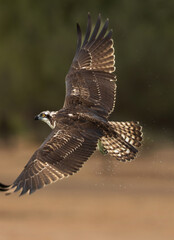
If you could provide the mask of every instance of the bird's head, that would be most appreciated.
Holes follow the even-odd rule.
[[[43,111],[42,112],[37,115],[36,115],[34,119],[36,120],[40,120],[48,124],[50,128],[51,127],[53,129],[55,128],[56,124],[55,118],[54,118],[57,112]]]

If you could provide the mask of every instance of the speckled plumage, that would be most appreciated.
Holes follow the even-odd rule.
[[[142,129],[138,122],[109,122],[109,123],[112,127],[117,135],[117,137],[116,138],[114,134],[107,134],[101,138],[101,143],[102,143],[105,150],[113,157],[120,161],[129,161],[135,158],[135,157],[137,153],[138,152],[136,148],[141,146],[142,136]],[[133,146],[133,148],[131,147],[129,146]]]
[[[101,24],[101,16],[99,15],[93,31],[90,14],[88,14],[88,22],[86,34],[83,42],[81,31],[79,25],[77,25],[78,40],[76,52],[70,68],[66,77],[66,95],[64,104],[62,109],[54,112],[44,111],[35,117],[36,120],[41,120],[48,124],[52,129],[51,133],[33,155],[21,173],[11,186],[0,183],[0,191],[7,191],[8,194],[12,192],[21,191],[21,195],[27,193],[31,193],[45,186],[58,180],[76,173],[82,166],[85,161],[91,156],[96,149],[98,141],[103,152],[109,154],[119,161],[128,161],[134,158],[138,151],[137,148],[141,145],[142,135],[140,124],[133,122],[109,122],[108,119],[114,109],[116,96],[116,77],[114,73],[115,69],[115,60],[112,34],[112,30],[108,31],[108,27],[109,19],[106,20],[102,28],[100,28]]]

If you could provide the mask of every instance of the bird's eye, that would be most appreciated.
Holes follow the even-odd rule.
[[[46,114],[44,113],[43,112],[41,116],[44,118],[46,117]]]

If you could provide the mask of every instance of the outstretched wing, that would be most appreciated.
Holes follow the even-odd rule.
[[[79,24],[77,24],[78,39],[76,53],[69,71],[66,77],[66,96],[64,106],[66,108],[79,105],[88,108],[88,110],[96,111],[98,115],[108,117],[113,110],[115,105],[116,87],[116,78],[113,73],[115,70],[114,64],[115,64],[114,48],[113,46],[112,31],[110,30],[107,34],[109,20],[107,19],[100,31],[101,19],[100,14],[97,21],[94,29],[91,34],[91,18],[89,13],[88,15],[88,22],[86,34],[82,44],[82,36]]]
[[[5,191],[9,190],[7,193],[15,192],[22,189],[21,194],[22,195],[29,192],[30,194],[46,185],[50,184],[58,180],[73,174],[78,171],[83,164],[91,155],[95,151],[97,143],[97,139],[101,137],[101,133],[95,128],[96,127],[86,123],[77,124],[73,126],[64,125],[60,126],[60,130],[56,129],[52,131],[52,132],[38,150],[34,154],[29,161],[22,172],[19,176],[14,182],[11,186],[0,184],[0,190]]]

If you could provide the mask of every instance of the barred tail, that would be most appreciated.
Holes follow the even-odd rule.
[[[142,136],[142,128],[139,124],[138,122],[109,122],[109,124],[114,131],[114,133],[110,133],[110,132],[101,138],[100,140],[103,147],[107,152],[109,154],[113,157],[120,161],[129,161],[135,158],[136,155],[138,151],[137,148],[141,146]]]

